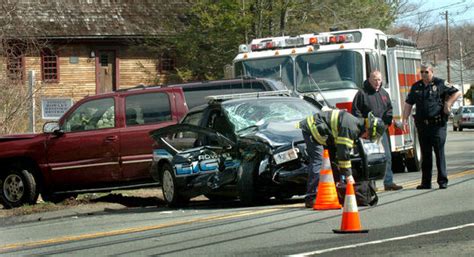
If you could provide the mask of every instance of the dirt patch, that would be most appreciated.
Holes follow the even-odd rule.
[[[40,198],[36,205],[29,205],[11,209],[6,209],[0,204],[0,217],[5,217],[26,215],[30,214],[74,208],[78,206],[91,205],[91,206],[107,208],[108,205],[115,206],[119,204],[125,207],[134,207],[165,206],[166,204],[163,199],[161,189],[154,188],[152,189],[123,190],[113,191],[110,193],[98,193],[82,194],[75,198],[69,198],[57,204],[49,202],[45,202]]]

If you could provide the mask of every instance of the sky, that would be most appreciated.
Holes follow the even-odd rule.
[[[474,24],[474,0],[408,0],[409,3],[416,4],[421,4],[420,8],[412,11],[407,12],[401,15],[399,19],[397,20],[397,24],[408,23],[412,22],[417,19],[417,16],[426,16],[433,20],[434,24],[445,23],[444,12],[448,10],[448,18],[450,23],[455,26],[457,25],[461,25],[465,23]]]

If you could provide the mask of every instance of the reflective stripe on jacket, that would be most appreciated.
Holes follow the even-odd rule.
[[[352,174],[351,168],[350,153],[354,145],[354,140],[358,138],[361,133],[361,129],[363,128],[363,121],[342,110],[329,110],[331,111],[326,111],[310,116],[303,120],[298,124],[301,129],[311,134],[315,141],[322,145],[334,145],[336,149],[336,156],[339,169],[347,176]]]

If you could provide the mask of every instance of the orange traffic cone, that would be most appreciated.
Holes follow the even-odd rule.
[[[348,183],[346,189],[345,199],[344,203],[343,214],[342,218],[341,229],[339,230],[334,229],[333,232],[336,233],[368,233],[368,230],[361,229],[360,219],[359,217],[357,204],[355,195],[354,190],[353,183]]]
[[[324,210],[339,209],[342,207],[338,199],[337,193],[330,162],[328,150],[326,148],[323,154],[323,164],[321,169],[317,195],[316,200],[314,203],[313,208],[315,210]]]

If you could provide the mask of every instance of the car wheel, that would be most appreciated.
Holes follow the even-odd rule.
[[[253,205],[257,203],[258,197],[256,190],[256,173],[255,171],[256,167],[254,162],[244,162],[240,165],[238,175],[239,173],[239,178],[237,184],[237,188],[240,200],[243,205]]]
[[[402,155],[398,153],[392,153],[392,169],[393,173],[401,173],[405,172],[405,164]]]
[[[421,168],[421,149],[416,129],[415,128],[413,134],[414,142],[413,156],[408,157],[408,155],[405,160],[405,164],[408,172],[416,172],[420,170]]]
[[[4,172],[0,177],[0,184],[1,188],[0,197],[0,201],[6,209],[17,207],[27,204],[36,204],[38,196],[37,190],[37,186],[35,178],[33,175],[33,168],[26,165],[14,164],[6,168],[6,172]]]
[[[463,131],[463,127],[459,126],[459,131],[463,132],[461,131]]]
[[[168,164],[164,164],[161,172],[162,176],[161,178],[162,184],[162,192],[166,202],[171,207],[176,207],[184,205],[189,202],[189,198],[184,197],[180,194],[179,189],[176,182],[176,178],[173,171],[172,167]]]

